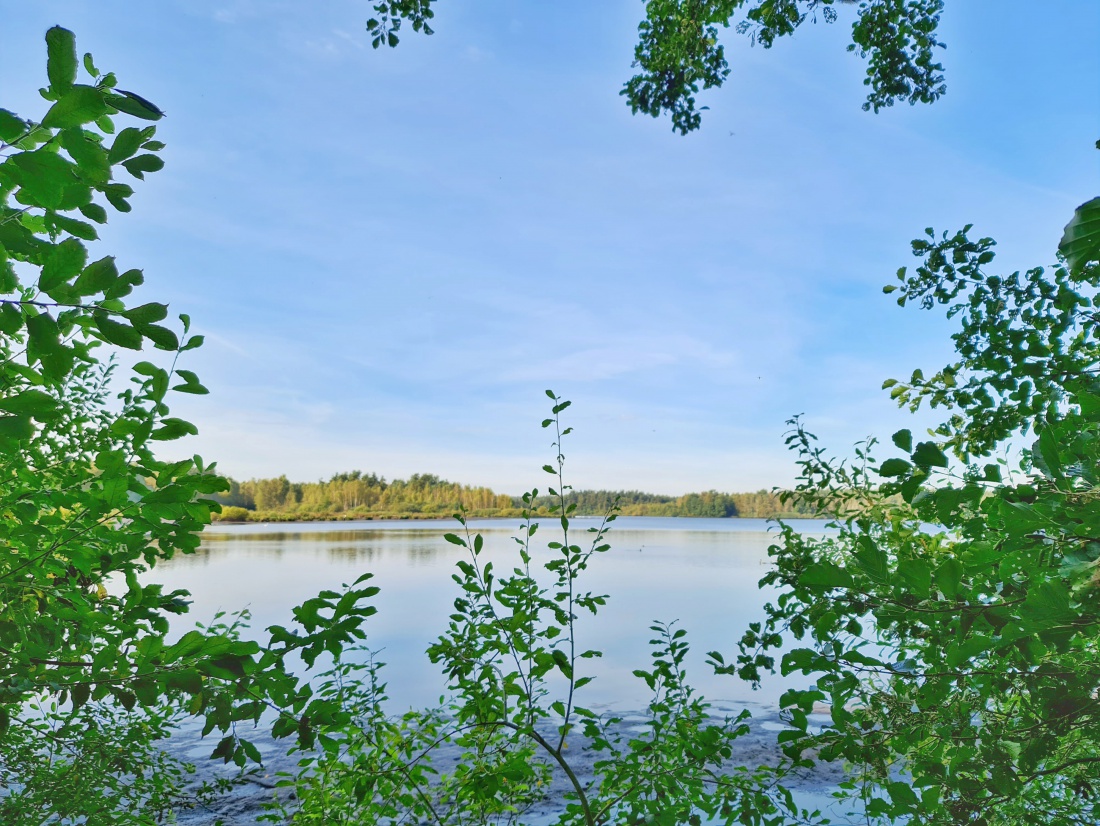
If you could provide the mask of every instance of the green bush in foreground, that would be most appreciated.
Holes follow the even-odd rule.
[[[544,469],[555,475],[562,536],[541,564],[550,577],[540,585],[533,523],[520,535],[515,568],[501,576],[482,557],[482,538],[467,531],[447,538],[470,552],[454,578],[462,589],[448,630],[428,652],[447,672],[453,697],[444,707],[388,718],[380,665],[337,665],[320,690],[346,710],[349,723],[302,762],[311,771],[289,782],[301,802],[295,816],[303,823],[521,823],[553,770],[566,772],[573,787],[556,823],[809,823],[821,814],[798,810],[780,784],[790,769],[840,759],[850,770],[837,796],[859,822],[992,826],[1095,823],[1100,816],[1100,507],[1095,489],[1100,458],[1100,382],[1095,375],[1100,274],[1100,198],[1080,207],[1061,244],[1059,266],[1003,276],[990,274],[992,240],[970,241],[965,232],[913,243],[922,263],[913,277],[899,271],[904,301],[944,305],[963,321],[954,341],[960,359],[926,382],[918,371],[908,383],[886,382],[904,405],[922,397],[953,414],[926,442],[901,429],[891,439],[901,456],[878,461],[873,441],[858,448],[853,463],[830,461],[796,419],[788,443],[799,453],[802,477],[796,496],[825,513],[841,513],[835,536],[808,538],[786,524],[771,552],[776,567],[761,580],[781,593],[745,634],[733,663],[710,651],[715,670],[757,682],[782,650],[781,669],[816,676],[813,687],[783,694],[781,744],[789,762],[773,770],[728,765],[746,716],[717,722],[685,681],[683,632],[657,623],[651,668],[634,672],[654,691],[645,734],[617,739],[614,716],[597,715],[576,703],[588,678],[578,670],[593,653],[577,649],[577,610],[598,611],[606,597],[579,591],[578,578],[605,548],[605,525],[593,530],[592,545],[571,544],[567,488],[561,483],[562,455]],[[577,733],[600,755],[592,781],[578,780],[564,746]],[[1015,473],[1006,459],[975,463],[1016,434],[1034,438]],[[439,768],[432,759],[444,744],[463,751],[456,768]],[[832,724],[818,731],[808,716],[822,702],[830,708]],[[557,402],[549,427],[567,403]],[[950,453],[966,463],[953,471]]]
[[[651,625],[653,654],[648,668],[633,672],[652,691],[643,732],[624,733],[615,714],[598,714],[582,705],[583,687],[593,679],[584,667],[602,652],[584,649],[579,635],[582,615],[596,615],[609,597],[581,590],[582,574],[609,548],[605,533],[615,517],[614,509],[578,543],[570,518],[575,510],[563,479],[562,431],[558,415],[570,404],[547,391],[555,406],[543,425],[554,429],[556,458],[543,469],[553,476],[554,517],[561,535],[540,552],[532,543],[539,525],[527,514],[508,570],[499,571],[483,557],[483,537],[470,531],[464,515],[456,514],[463,532],[445,537],[468,552],[453,578],[461,589],[448,628],[427,653],[447,673],[450,695],[440,707],[388,716],[381,665],[368,655],[366,665],[340,661],[322,679],[317,695],[339,706],[346,722],[327,728],[317,749],[303,753],[302,773],[283,784],[293,790],[293,805],[276,805],[270,819],[304,824],[473,823],[521,823],[534,806],[545,803],[551,775],[562,771],[570,785],[555,822],[588,826],[609,823],[698,824],[702,822],[777,826],[787,822],[814,823],[821,818],[800,808],[777,782],[789,767],[730,767],[735,741],[748,732],[748,712],[723,719],[711,718],[708,705],[687,682],[683,664],[688,650],[684,631],[664,622]],[[582,741],[595,756],[594,777],[583,782],[569,746]],[[539,496],[535,489],[522,498],[528,505]]]
[[[788,692],[781,701],[793,728],[782,737],[793,760],[844,760],[854,768],[845,792],[867,822],[938,824],[1093,824],[1100,821],[1100,442],[1100,316],[1100,197],[1079,207],[1060,244],[1058,265],[1005,275],[992,272],[992,240],[970,241],[967,232],[915,240],[913,252],[923,260],[914,275],[899,271],[900,305],[917,300],[924,309],[942,305],[961,325],[954,338],[958,360],[928,379],[918,370],[908,382],[885,382],[900,403],[915,408],[924,400],[951,413],[930,441],[917,441],[907,429],[892,435],[896,455],[879,462],[873,442],[860,449],[852,465],[830,461],[797,422],[789,440],[804,470],[799,495],[824,511],[845,513],[837,536],[822,540],[801,536],[788,525],[771,552],[777,567],[762,582],[782,589],[765,620],[746,633],[736,663],[719,667],[753,680],[775,665],[772,651],[793,639],[803,643],[782,653],[781,671],[814,675],[814,689]],[[807,725],[807,712],[822,701],[831,705],[832,726],[817,734]],[[996,451],[1025,436],[1021,462],[993,458]]]
[[[0,823],[150,824],[193,797],[184,791],[189,768],[161,753],[155,744],[186,716],[204,718],[205,733],[221,732],[215,754],[243,765],[259,756],[253,745],[235,736],[235,726],[273,707],[281,711],[278,733],[308,743],[325,708],[311,701],[310,689],[284,667],[288,656],[311,658],[360,638],[370,589],[349,590],[337,604],[322,596],[300,608],[301,630],[275,629],[267,645],[241,641],[233,624],[194,630],[169,643],[169,617],[187,612],[187,595],[138,578],[162,560],[194,551],[216,505],[202,497],[224,489],[226,483],[200,457],[169,463],[155,457],[155,447],[195,432],[194,425],[169,415],[170,393],[206,393],[194,373],[175,366],[179,357],[203,342],[190,334],[187,316],[169,328],[165,304],[131,304],[131,292],[144,281],[140,269],[120,269],[113,256],[93,256],[99,226],[112,214],[128,212],[133,189],[116,175],[140,180],[163,167],[153,125],[161,110],[96,68],[90,55],[78,60],[73,33],[56,26],[46,33],[48,87],[42,91],[48,108],[38,122],[0,108],[0,644]],[[166,366],[139,360],[124,389],[111,391],[116,370],[111,348],[139,351],[148,344],[160,351]]]

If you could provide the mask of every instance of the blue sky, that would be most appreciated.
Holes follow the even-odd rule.
[[[79,48],[168,113],[160,128],[167,168],[137,187],[133,213],[112,220],[100,247],[147,274],[143,297],[190,314],[208,344],[187,359],[213,393],[173,407],[201,428],[189,446],[237,478],[283,473],[303,481],[358,467],[392,477],[423,471],[512,493],[545,483],[538,468],[551,454],[543,419],[548,386],[573,401],[567,420],[577,431],[566,449],[573,485],[679,493],[701,489],[746,490],[790,483],[796,471],[782,441],[785,420],[796,412],[838,454],[862,437],[932,423],[897,411],[879,388],[883,379],[948,362],[950,325],[936,314],[898,309],[879,289],[911,258],[907,243],[927,226],[953,230],[966,223],[999,240],[999,265],[1007,271],[1049,262],[1071,210],[1100,186],[1100,5],[1093,0],[1037,4],[1020,0],[950,0],[943,19],[948,95],[936,105],[863,113],[862,61],[845,52],[850,23],[808,27],[766,52],[728,31],[729,82],[700,100],[709,107],[701,132],[680,138],[666,121],[632,116],[618,93],[629,73],[636,28],[645,7],[637,0],[439,0],[434,37],[406,36],[397,50],[372,50],[364,26],[371,4],[190,0],[18,3],[1,0],[0,105],[34,118],[45,111],[34,90],[45,83],[43,33],[55,22],[75,30]]]

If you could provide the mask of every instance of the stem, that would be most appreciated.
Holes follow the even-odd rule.
[[[569,686],[557,749],[558,753],[564,747],[565,739],[569,730],[576,680],[575,612],[574,607],[574,580],[575,574],[570,560],[569,523],[567,511],[563,471],[564,458],[561,445],[562,437],[559,412],[554,412],[554,423],[556,432],[558,496],[561,512],[561,522],[563,533],[562,551],[565,556],[568,593],[568,633],[570,669]]]
[[[533,729],[525,730],[513,723],[503,720],[499,725],[505,726],[519,733],[528,735],[546,751],[556,761],[566,774],[578,796],[588,826],[595,826],[596,822],[592,812],[583,786],[572,769],[562,756],[559,750],[554,749],[538,732]]]

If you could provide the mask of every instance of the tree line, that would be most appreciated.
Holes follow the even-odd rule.
[[[754,492],[728,493],[712,490],[688,493],[680,496],[663,495],[634,491],[592,490],[571,491],[566,494],[566,503],[577,505],[576,513],[590,515],[606,513],[617,502],[621,514],[629,516],[726,517],[760,518],[810,516],[810,510],[797,502],[782,502],[782,490],[760,490]],[[554,502],[554,497],[546,496],[535,499],[536,508],[549,508]]]
[[[521,498],[495,492],[487,487],[458,484],[431,474],[414,474],[407,479],[388,480],[381,476],[356,470],[337,474],[316,482],[291,482],[286,475],[243,481],[229,480],[231,489],[209,496],[222,506],[221,521],[295,521],[313,519],[448,516],[461,508],[475,516],[514,516],[526,508]],[[712,490],[676,496],[654,494],[637,491],[585,490],[567,492],[566,503],[576,505],[576,514],[591,515],[606,513],[617,503],[623,515],[638,516],[729,517],[763,518],[810,515],[806,507],[782,501],[782,492],[761,490],[749,493],[725,493]],[[534,499],[534,512],[548,513],[557,500],[549,495]]]
[[[492,514],[513,509],[513,497],[497,493],[486,487],[477,487],[450,482],[432,474],[414,474],[407,479],[388,480],[375,474],[353,471],[315,482],[291,482],[284,474],[274,478],[252,479],[241,482],[230,479],[230,489],[210,497],[222,505],[221,520],[289,520],[367,516],[449,515],[461,507],[474,514]]]

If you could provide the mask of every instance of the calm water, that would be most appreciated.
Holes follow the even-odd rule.
[[[466,552],[442,539],[455,525],[449,522],[350,522],[283,525],[219,525],[206,530],[200,552],[159,566],[147,579],[190,590],[194,598],[189,621],[208,621],[216,611],[249,608],[255,635],[271,624],[289,624],[291,607],[321,590],[352,582],[364,572],[372,572],[381,592],[373,601],[379,612],[367,621],[368,645],[380,650],[394,704],[403,707],[433,704],[445,689],[444,680],[423,653],[445,626],[459,588],[451,579],[455,564]],[[768,568],[767,549],[775,532],[765,520],[688,519],[625,517],[616,521],[609,537],[613,549],[593,559],[579,589],[611,595],[598,617],[582,617],[579,645],[604,651],[604,658],[585,662],[597,679],[583,690],[586,704],[638,708],[648,700],[645,686],[631,671],[647,665],[651,621],[676,621],[687,631],[692,650],[687,676],[710,700],[772,704],[783,690],[799,683],[774,676],[757,692],[732,677],[715,677],[704,664],[705,651],[718,650],[732,660],[737,640],[749,622],[761,619],[761,607],[770,596],[756,586]],[[514,567],[516,520],[481,520],[470,525],[485,536],[486,553],[500,573]],[[547,519],[532,541],[536,560],[550,558],[546,543],[560,538]],[[823,522],[799,521],[804,532],[823,533]],[[577,518],[573,525],[584,529],[598,521]],[[584,533],[576,533],[571,540],[583,545]]]

